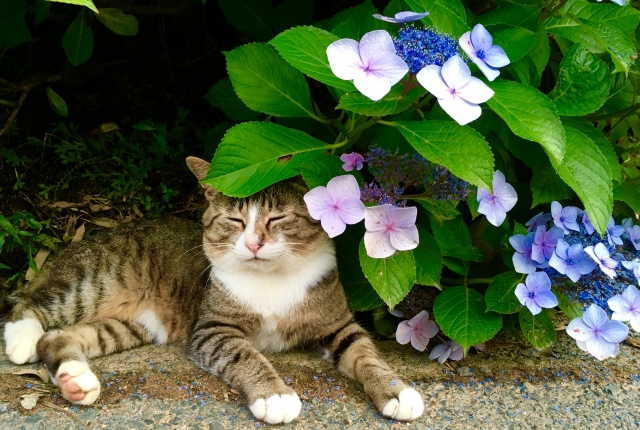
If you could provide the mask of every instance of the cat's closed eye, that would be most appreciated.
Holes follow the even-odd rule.
[[[228,220],[238,224],[243,230],[246,226],[243,220],[238,218],[229,217]]]
[[[267,229],[271,227],[272,225],[272,223],[282,220],[287,217],[285,216],[287,215],[282,215],[280,216],[270,217],[267,222],[266,225],[266,227]]]

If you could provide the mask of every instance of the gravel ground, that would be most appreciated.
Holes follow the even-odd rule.
[[[540,353],[528,347],[504,342],[491,343],[487,351],[480,353],[473,351],[461,361],[446,366],[428,360],[425,355],[391,341],[377,342],[390,363],[422,393],[426,405],[424,414],[418,421],[407,424],[384,419],[374,409],[355,383],[333,370],[329,364],[311,351],[297,351],[269,356],[286,382],[295,388],[303,400],[303,415],[286,428],[346,428],[487,429],[633,428],[640,426],[640,377],[638,368],[640,349],[624,343],[618,358],[601,363],[579,350],[572,339],[560,332],[559,342],[553,349]],[[103,428],[134,429],[165,427],[183,429],[265,428],[271,427],[252,418],[242,399],[235,390],[190,364],[177,347],[149,346],[92,361],[92,367],[102,379],[103,393],[93,407],[73,407],[55,394],[55,387],[41,383],[35,377],[12,375],[14,371],[26,368],[38,369],[40,365],[14,366],[3,357],[0,363],[0,429],[50,429]],[[18,396],[35,390],[50,390],[33,410],[26,410],[18,403]]]

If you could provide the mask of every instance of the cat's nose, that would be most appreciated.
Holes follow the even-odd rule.
[[[262,248],[263,244],[262,242],[258,241],[247,241],[249,240],[245,241],[245,246],[255,255],[257,255],[258,251]]]

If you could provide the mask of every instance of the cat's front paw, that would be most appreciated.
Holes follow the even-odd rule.
[[[382,415],[395,420],[408,421],[416,419],[423,413],[424,409],[423,401],[419,393],[412,388],[407,387],[400,392],[397,397],[392,399],[385,404],[381,411]]]
[[[11,362],[18,364],[33,363],[39,361],[39,357],[36,350],[37,343],[44,333],[43,326],[36,320],[31,318],[27,318],[14,322],[9,322],[5,324],[4,336],[6,345],[5,350],[6,354]]]
[[[71,402],[76,404],[87,405],[93,404],[99,396],[100,392],[100,382],[90,368],[87,363],[79,361],[68,361],[61,364],[54,379],[55,385],[58,385],[64,397]]]
[[[291,394],[275,394],[267,398],[260,398],[248,407],[256,418],[270,424],[289,423],[298,416],[301,410],[301,403],[297,395],[296,393]]]

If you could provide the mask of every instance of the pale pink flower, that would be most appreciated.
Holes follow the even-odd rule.
[[[396,335],[397,342],[403,345],[411,342],[412,346],[419,351],[424,351],[430,339],[434,337],[439,332],[439,328],[435,322],[429,319],[429,315],[427,311],[422,311],[411,319],[400,323],[397,328]]]
[[[352,153],[345,153],[340,156],[340,160],[344,163],[342,167],[347,172],[351,171],[355,168],[360,171],[363,167],[364,157],[358,153],[354,152]]]
[[[414,207],[396,207],[390,204],[386,204],[379,206],[365,208],[365,213],[364,218],[366,231],[364,237],[364,243],[368,255],[373,258],[385,258],[393,255],[396,250],[410,250],[416,248],[419,242],[419,236],[417,228],[415,224],[418,210]]]
[[[478,188],[477,197],[479,204],[478,212],[485,215],[488,221],[495,226],[500,226],[504,221],[506,217],[506,213],[512,209],[517,202],[518,195],[513,187],[507,183],[504,174],[497,169],[494,173],[492,183],[493,192],[481,187]]]
[[[448,359],[455,361],[461,360],[464,356],[464,351],[461,345],[456,342],[452,340],[443,341],[443,343],[436,346],[432,350],[429,355],[429,359],[433,360],[437,358],[440,363],[442,364]]]

